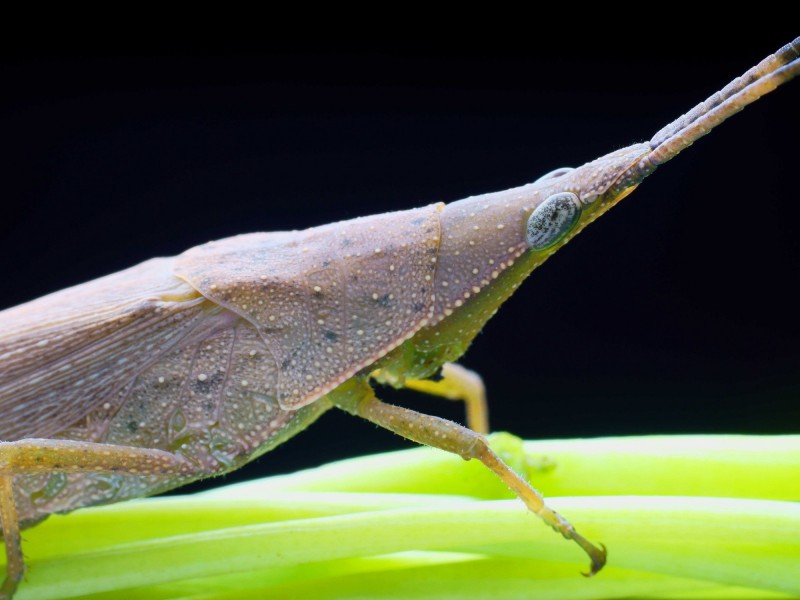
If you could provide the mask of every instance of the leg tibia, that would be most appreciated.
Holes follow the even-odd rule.
[[[485,439],[480,447],[480,455],[475,457],[499,476],[509,487],[526,505],[533,512],[552,528],[563,535],[567,539],[574,540],[589,556],[592,562],[590,572],[583,575],[591,576],[598,572],[604,565],[606,561],[606,550],[604,546],[596,547],[577,532],[569,521],[547,506],[542,495],[508,466],[492,451]]]
[[[367,385],[360,393],[352,391],[331,398],[334,404],[343,409],[416,442],[458,454],[466,460],[478,459],[500,477],[528,508],[566,538],[573,540],[588,554],[592,562],[590,576],[600,570],[605,563],[606,555],[605,549],[596,547],[577,533],[571,524],[546,505],[542,495],[503,462],[490,448],[484,436],[458,424],[433,416],[419,413],[405,408],[383,403],[375,397]]]

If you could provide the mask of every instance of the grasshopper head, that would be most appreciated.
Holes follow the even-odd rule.
[[[551,254],[593,221],[630,193],[655,167],[645,160],[651,151],[649,144],[636,144],[611,153],[575,169],[559,169],[544,176],[535,182],[537,203],[528,208],[526,215],[525,241],[531,252]]]
[[[800,73],[800,38],[798,38],[662,129],[648,142],[628,146],[574,169],[557,169],[531,184],[502,192],[468,198],[445,206],[441,213],[441,238],[435,284],[434,325],[452,316],[463,321],[451,326],[462,340],[471,339],[502,303],[531,272],[588,225],[635,189],[644,178],[731,116]]]
[[[668,161],[737,112],[800,73],[800,38],[797,38],[698,105],[662,129],[647,143],[633,145],[611,153],[576,169],[560,169],[541,178],[535,183],[545,189],[537,189],[540,200],[530,212],[525,239],[531,251],[553,251],[626,196],[647,176],[660,165]]]

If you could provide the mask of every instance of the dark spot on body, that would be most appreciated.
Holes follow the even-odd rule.
[[[291,363],[296,357],[300,351],[300,348],[295,348],[285,357],[281,363],[281,370],[284,371],[288,370],[291,365]]]
[[[351,240],[348,238],[343,238],[341,242],[341,246],[344,247],[349,247],[351,244],[352,246],[352,240]]]
[[[385,307],[389,307],[391,303],[390,299],[389,298],[390,294],[385,294],[381,296],[376,300],[375,300],[380,306]]]
[[[422,303],[416,303],[413,305],[413,309],[415,312],[419,312],[422,311],[425,307],[426,306]]]
[[[333,331],[329,330],[325,330],[323,333],[324,337],[328,340],[332,342],[336,342],[338,340],[339,336],[338,334]]]
[[[126,428],[129,432],[134,433],[138,431],[138,424],[134,421],[128,421],[126,424]]]
[[[410,224],[413,225],[419,226],[420,225],[424,222],[424,218],[420,217],[419,217],[410,221]]]

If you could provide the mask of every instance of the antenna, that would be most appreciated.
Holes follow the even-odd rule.
[[[656,166],[668,161],[694,142],[708,133],[715,127],[753,102],[800,74],[800,37],[798,37],[713,95],[659,131],[650,141],[651,152],[644,160]]]

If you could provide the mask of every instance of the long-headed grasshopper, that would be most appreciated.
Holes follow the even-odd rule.
[[[578,168],[557,170],[526,186],[451,203],[351,220],[301,231],[243,235],[201,245],[175,257],[154,260],[0,313],[0,508],[8,566],[2,594],[10,598],[24,572],[19,531],[52,513],[158,493],[201,478],[233,470],[295,435],[333,406],[362,417],[413,440],[484,462],[549,526],[579,544],[591,558],[591,575],[605,565],[605,549],[582,538],[566,520],[548,508],[540,494],[505,465],[488,446],[482,434],[488,429],[482,386],[476,376],[454,364],[486,322],[527,275],[586,226],[635,189],[653,171],[732,114],[800,73],[800,38],[656,134],[650,142],[631,145]],[[373,391],[372,381],[466,400],[471,428],[380,402]]]

